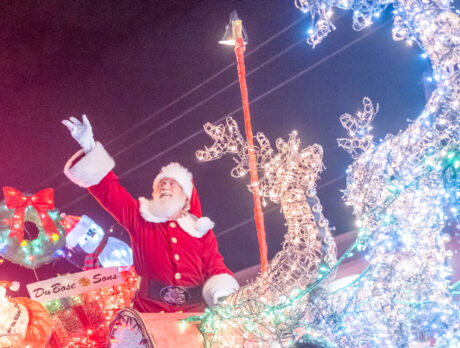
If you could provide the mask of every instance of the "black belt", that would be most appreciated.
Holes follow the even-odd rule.
[[[154,280],[142,277],[139,296],[147,297],[150,299],[163,302],[173,306],[185,305],[199,303],[203,302],[202,293],[202,286],[190,287],[167,285]]]

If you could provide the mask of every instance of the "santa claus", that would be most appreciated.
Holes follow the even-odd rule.
[[[202,311],[205,305],[204,301],[210,306],[217,304],[220,299],[237,290],[239,286],[232,273],[225,265],[222,256],[218,251],[217,241],[212,229],[215,225],[208,217],[202,217],[201,206],[191,173],[176,162],[163,167],[153,181],[152,199],[141,198],[135,199],[122,187],[112,170],[115,165],[114,161],[99,142],[94,141],[92,129],[87,117],[83,115],[82,122],[73,117],[63,122],[82,149],[72,156],[65,166],[64,171],[68,178],[79,186],[86,188],[98,201],[130,234],[136,272],[141,278],[140,286],[134,301],[134,308],[142,312],[151,312]]]

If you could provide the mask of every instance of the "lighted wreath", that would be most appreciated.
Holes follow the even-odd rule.
[[[0,205],[0,255],[10,261],[28,268],[35,268],[48,263],[62,254],[62,249],[65,245],[65,237],[64,228],[60,223],[60,218],[58,210],[54,208],[54,191],[50,188],[42,190],[33,195],[25,195],[14,188],[10,187],[4,187],[4,200]],[[28,233],[26,221],[35,224],[38,230],[38,234],[36,238],[32,240],[24,239],[24,232]]]

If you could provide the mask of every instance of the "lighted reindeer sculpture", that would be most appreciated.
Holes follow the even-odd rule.
[[[418,43],[433,64],[433,75],[437,86],[423,112],[407,129],[395,136],[388,135],[381,144],[373,144],[370,124],[376,112],[369,98],[364,98],[364,110],[355,116],[345,114],[341,116],[342,125],[349,131],[350,138],[339,139],[339,144],[349,152],[355,160],[348,170],[345,201],[353,206],[359,227],[358,239],[352,248],[366,250],[369,266],[363,274],[349,286],[332,294],[318,293],[306,309],[308,320],[303,327],[311,331],[303,339],[312,343],[319,339],[326,345],[340,346],[393,347],[410,347],[427,341],[440,347],[458,346],[460,342],[460,305],[453,299],[449,276],[453,273],[449,263],[453,253],[444,246],[450,236],[444,232],[448,221],[458,222],[460,210],[460,176],[458,172],[460,165],[459,119],[460,105],[460,17],[451,9],[449,0],[401,0],[397,1],[327,0],[296,0],[297,6],[317,19],[308,42],[313,45],[320,43],[334,27],[330,15],[332,7],[354,10],[353,24],[355,29],[360,30],[371,24],[376,15],[391,3],[394,8],[393,39]]]
[[[335,28],[331,20],[331,7],[354,10],[354,28],[360,30],[372,23],[373,18],[389,4],[393,4],[395,16],[393,39],[417,42],[433,63],[434,78],[438,85],[421,115],[397,136],[387,136],[380,145],[373,142],[370,124],[377,110],[368,98],[364,99],[364,111],[355,116],[342,114],[341,121],[351,137],[339,139],[339,145],[345,148],[355,160],[348,170],[345,201],[353,206],[359,227],[357,240],[339,260],[335,263],[335,247],[314,190],[317,176],[321,169],[321,149],[317,144],[301,150],[294,133],[287,142],[277,140],[277,155],[271,148],[267,139],[261,134],[255,136],[260,146],[254,149],[259,169],[265,172],[255,192],[281,205],[288,227],[283,249],[272,261],[269,271],[228,298],[223,305],[203,313],[200,330],[211,345],[232,347],[258,345],[262,347],[288,346],[296,342],[316,343],[328,347],[417,347],[435,344],[439,347],[460,347],[460,310],[449,281],[452,270],[448,263],[453,254],[444,246],[450,235],[443,232],[447,221],[459,222],[460,162],[459,120],[460,104],[460,18],[450,7],[450,0],[295,0],[296,5],[316,18],[313,31],[307,42],[317,45]],[[204,160],[216,159],[228,152],[239,155],[233,177],[248,172],[248,149],[233,120],[228,119],[226,125],[205,125],[205,130],[215,141],[211,147],[197,153]],[[368,267],[351,284],[329,293],[325,285],[341,262],[357,250],[367,250]]]
[[[355,160],[348,170],[345,198],[347,203],[353,206],[359,228],[357,241],[344,256],[356,250],[367,250],[366,258],[369,264],[365,271],[349,285],[333,293],[315,292],[305,309],[306,319],[302,327],[307,330],[302,340],[306,342],[322,343],[327,346],[409,347],[429,341],[436,342],[440,348],[459,341],[460,335],[459,307],[451,293],[449,277],[453,272],[448,260],[454,255],[444,247],[450,236],[442,232],[447,220],[456,218],[455,198],[460,190],[456,172],[459,160],[458,125],[453,114],[447,114],[448,118],[418,119],[397,136],[389,136],[378,146],[373,144],[370,123],[376,113],[370,99],[364,98],[364,111],[355,116],[345,114],[341,116],[341,121],[352,137],[339,139],[339,144],[352,154]]]
[[[316,182],[323,167],[322,158],[322,148],[316,144],[300,150],[300,140],[293,131],[287,143],[279,138],[276,143],[277,153],[272,149],[268,140],[261,132],[255,137],[259,145],[253,148],[257,161],[257,169],[264,174],[257,184],[249,187],[251,191],[280,205],[286,219],[287,231],[282,249],[270,263],[268,271],[262,274],[255,280],[227,298],[224,305],[214,309],[215,318],[202,328],[208,331],[210,340],[231,347],[253,343],[270,344],[279,340],[292,340],[291,332],[297,328],[303,316],[308,296],[299,297],[300,291],[316,281],[336,263],[336,247],[328,226],[328,222],[322,214],[322,207],[316,195]],[[237,177],[244,176],[249,170],[248,144],[241,135],[235,121],[231,118],[227,118],[226,123],[215,126],[208,122],[204,127],[206,132],[214,141],[213,146],[197,152],[199,160],[208,161],[216,159],[227,153],[236,155],[237,166],[232,170],[232,176]],[[238,320],[226,320],[230,313],[230,308],[233,313],[238,313]],[[216,321],[227,322],[217,330],[215,326]]]

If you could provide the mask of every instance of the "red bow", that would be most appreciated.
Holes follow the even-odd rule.
[[[10,209],[16,209],[11,220],[10,231],[9,238],[16,236],[19,243],[24,239],[24,226],[25,210],[27,206],[33,206],[36,210],[40,218],[44,230],[51,243],[53,241],[52,237],[53,233],[59,233],[54,223],[46,211],[54,209],[54,193],[53,189],[49,188],[40,191],[32,196],[25,196],[19,191],[11,187],[3,187],[6,206]]]

